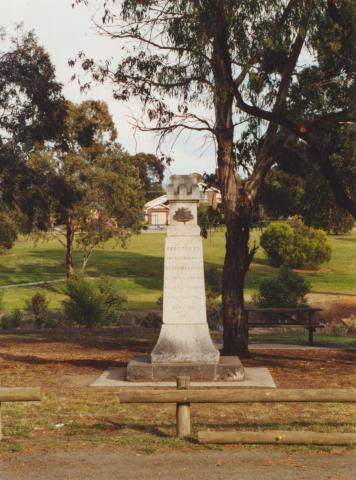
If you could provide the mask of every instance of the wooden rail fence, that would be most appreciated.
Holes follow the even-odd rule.
[[[14,387],[10,388],[0,387],[0,441],[2,438],[2,433],[1,410],[1,405],[3,402],[32,401],[41,401],[41,395],[40,388],[36,387]]]
[[[150,389],[132,389],[120,392],[119,397],[120,403],[176,403],[176,426],[178,439],[190,436],[191,432],[191,426],[190,403],[271,403],[300,402],[327,403],[356,403],[356,388],[344,389],[262,389],[251,388],[231,389],[190,389],[190,377],[177,377],[177,390],[171,389],[160,390]],[[292,431],[240,432],[208,432],[198,432],[198,440],[204,443],[285,443],[331,445],[345,445],[356,444],[356,433],[328,433]]]

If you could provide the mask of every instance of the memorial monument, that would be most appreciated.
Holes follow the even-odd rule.
[[[197,223],[197,210],[200,196],[197,175],[173,175],[170,180],[167,191],[170,212],[165,246],[164,269],[163,322],[159,338],[149,358],[135,359],[129,363],[127,370],[127,379],[131,381],[144,380],[173,380],[180,375],[189,375],[192,380],[242,380],[244,376],[242,364],[237,357],[221,357],[210,336],[207,322],[202,239],[200,235],[200,228]]]

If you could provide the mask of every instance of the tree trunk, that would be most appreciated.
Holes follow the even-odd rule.
[[[251,215],[250,209],[247,205],[237,209],[234,219],[227,224],[226,239],[226,248],[224,266],[222,296],[223,312],[224,332],[223,355],[233,355],[248,353],[248,328],[246,314],[244,310],[244,289],[245,277],[250,263],[249,238],[249,227]]]
[[[68,279],[72,278],[73,272],[73,245],[75,228],[73,222],[72,213],[68,209],[66,217],[66,276]]]
[[[219,17],[215,25],[216,33],[214,38],[212,64],[215,81],[214,101],[215,113],[215,125],[214,132],[217,143],[217,157],[219,181],[222,197],[226,227],[226,248],[222,287],[222,295],[224,334],[223,355],[230,355],[242,354],[248,352],[248,332],[247,319],[244,309],[244,300],[243,295],[245,276],[252,258],[249,251],[249,227],[252,209],[252,202],[247,194],[247,189],[240,185],[237,176],[237,167],[234,150],[234,125],[232,112],[234,99],[234,94],[230,84],[232,73],[227,51],[228,39],[226,33],[225,18]]]

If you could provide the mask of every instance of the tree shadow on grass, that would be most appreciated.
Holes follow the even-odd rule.
[[[133,283],[138,285],[146,289],[157,289],[162,288],[163,282],[163,257],[159,257],[124,251],[116,251],[98,250],[93,254],[86,272],[88,276],[98,277],[102,275],[109,276],[118,279],[127,278],[132,279]],[[19,265],[15,271],[19,274],[31,274],[27,281],[50,279],[51,275],[57,278],[65,276],[64,257],[57,251],[35,248],[28,257],[42,260],[41,264],[36,261],[29,263]],[[74,255],[74,267],[78,267],[80,255]],[[43,259],[51,260],[48,264],[43,262]]]
[[[318,356],[318,353],[309,352],[310,354],[304,354],[303,357],[290,355],[283,353],[273,353],[275,352],[263,353],[254,351],[250,358],[251,362],[248,366],[270,368],[283,366],[284,370],[298,370],[302,368],[301,363],[305,362],[310,363],[319,363],[324,365],[327,356],[325,353],[323,357]],[[338,352],[336,356],[336,364],[356,366],[356,351],[347,350],[347,352]]]
[[[88,331],[87,329],[79,329],[75,331],[63,332],[32,332],[28,333],[24,332],[7,333],[1,335],[1,341],[4,348],[8,345],[14,343],[20,347],[22,345],[37,345],[41,348],[41,345],[59,343],[74,345],[83,349],[88,348],[104,351],[109,351],[118,352],[126,348],[135,353],[147,353],[155,345],[159,333],[159,329],[146,333],[144,338],[140,330],[131,330],[127,333],[120,333],[121,330],[104,332],[101,330]]]
[[[111,421],[106,421],[112,428],[110,429],[117,431],[126,430],[124,429],[129,429],[143,433],[152,435],[156,436],[160,438],[170,438],[170,435],[164,432],[160,428],[167,427],[167,424],[151,425],[146,425],[135,423],[122,423]]]
[[[101,371],[116,367],[124,367],[128,364],[126,362],[107,359],[98,360],[90,358],[86,359],[69,359],[61,360],[40,358],[36,356],[28,355],[16,355],[12,354],[2,353],[0,357],[3,361],[19,363],[30,365],[69,365],[79,367],[89,367],[94,368]]]

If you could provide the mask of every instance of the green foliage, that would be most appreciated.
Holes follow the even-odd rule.
[[[278,266],[283,265],[296,268],[315,268],[322,263],[330,260],[331,256],[331,249],[324,231],[305,226],[301,220],[295,220],[290,222],[271,222],[270,224],[261,235],[260,244],[266,252],[273,265]]]
[[[145,316],[140,324],[140,326],[148,328],[160,328],[162,324],[162,316],[154,312],[150,312]]]
[[[2,330],[6,330],[9,329],[9,320],[7,316],[5,315],[4,315],[1,317],[0,324]]]
[[[50,202],[46,202],[47,198],[46,193],[37,189],[37,177],[28,169],[27,161],[36,145],[42,144],[46,141],[53,143],[59,136],[62,131],[65,108],[65,103],[61,92],[62,86],[55,78],[55,69],[47,52],[38,44],[38,40],[33,32],[25,33],[19,25],[13,38],[7,36],[0,38],[0,107],[1,111],[0,122],[0,178],[1,204],[22,219],[18,226],[23,230],[29,231],[34,228],[42,228],[44,223],[50,218]],[[6,48],[1,45],[3,41]]]
[[[221,295],[222,282],[221,271],[216,267],[210,267],[205,270],[205,281],[207,294],[208,296],[216,298]]]
[[[106,102],[88,100],[77,105],[68,101],[61,141],[53,145],[40,146],[33,151],[27,164],[32,176],[31,191],[39,204],[40,217],[46,219],[42,226],[43,231],[52,229],[55,236],[68,252],[72,252],[75,240],[83,252],[82,271],[84,271],[93,250],[110,238],[115,238],[121,245],[134,232],[138,232],[140,228],[144,198],[143,189],[137,167],[131,160],[131,156],[115,141],[117,133]],[[66,261],[68,277],[72,269],[72,254],[68,254]],[[52,226],[66,224],[66,232],[54,230]]]
[[[48,307],[49,303],[44,294],[37,292],[31,299],[31,300],[27,302],[27,308],[31,313],[35,322],[36,326],[40,328],[46,326],[49,319],[49,309]]]
[[[88,280],[81,277],[77,277],[67,281],[67,292],[69,299],[63,302],[66,314],[70,320],[87,327],[101,326],[118,322],[122,315],[123,304],[127,302],[126,298],[119,295],[112,282],[107,278],[102,278],[96,281],[92,280]]]
[[[321,228],[331,234],[341,234],[350,232],[354,225],[355,221],[350,213],[340,206],[337,203],[330,187],[323,177],[321,170],[311,161],[308,166],[305,182],[305,192],[302,199],[302,215],[306,224],[314,227]],[[325,130],[322,135],[327,138],[330,145],[330,161],[338,177],[342,178],[342,182],[350,197],[356,199],[356,144],[354,140],[356,133],[356,125],[344,125],[336,131]]]
[[[54,139],[58,134],[62,125],[64,106],[63,98],[61,94],[62,85],[55,78],[55,69],[47,52],[39,45],[36,37],[33,32],[24,32],[19,25],[14,38],[6,38],[7,50],[0,50],[0,102],[1,110],[0,123],[1,133],[7,132],[15,142],[31,148],[35,142],[42,142],[46,139]],[[1,37],[0,42],[5,39]]]
[[[2,253],[6,250],[12,248],[17,238],[18,232],[18,228],[14,220],[8,213],[4,212],[0,212],[0,253]]]
[[[200,227],[201,231],[201,236],[207,239],[209,231],[215,230],[223,225],[224,225],[224,216],[223,211],[221,205],[219,205],[215,208],[209,205],[202,205],[198,207],[198,223]]]
[[[13,328],[17,328],[21,326],[25,319],[25,316],[23,311],[17,308],[12,311],[9,317],[9,319],[10,323]]]
[[[301,276],[284,266],[282,266],[277,274],[271,279],[266,279],[260,283],[258,293],[252,298],[257,305],[261,307],[295,307],[305,305],[306,303],[305,295],[310,291],[310,284]]]
[[[206,299],[207,320],[210,330],[222,330],[222,307],[221,302],[219,298],[221,294],[222,286],[222,277],[220,269],[216,267],[210,267],[205,270]]]
[[[213,295],[211,295],[211,292],[207,292],[206,301],[207,315],[207,319],[208,325],[210,330],[222,330],[223,325],[222,318],[222,305],[220,301]]]
[[[25,316],[23,311],[19,309],[14,309],[11,313],[7,315],[3,315],[1,318],[1,328],[3,329],[16,328],[20,327],[23,322],[24,322]]]
[[[140,179],[146,202],[166,193],[162,186],[162,182],[164,177],[164,171],[165,167],[164,162],[164,158],[160,158],[155,155],[141,152],[140,153],[133,155],[130,160],[137,169],[138,173]]]
[[[262,187],[260,197],[260,201],[263,206],[266,216],[273,219],[279,218],[284,219],[294,215],[300,214],[301,208],[301,201],[304,190],[304,180],[299,176],[290,174],[281,169],[276,167],[269,172]]]
[[[333,197],[331,197],[329,192],[329,196],[325,195],[325,190],[323,190],[318,197],[317,195],[318,191],[314,191],[313,198],[315,195],[317,201],[321,208],[315,208],[317,204],[313,204],[311,203],[305,208],[303,216],[304,220],[308,225],[325,230],[328,234],[337,235],[350,233],[355,224],[355,220],[350,213],[335,204]],[[320,200],[324,198],[325,202],[321,204]]]

